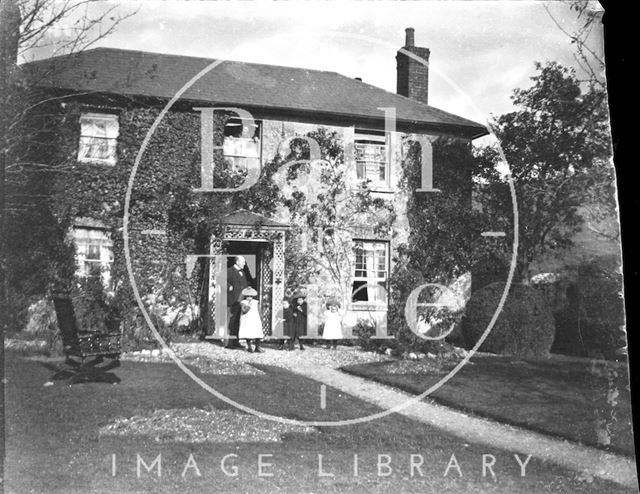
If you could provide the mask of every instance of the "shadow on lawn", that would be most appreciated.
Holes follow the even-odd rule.
[[[475,357],[450,380],[428,397],[435,402],[483,417],[630,456],[634,456],[634,448],[628,375],[626,367],[617,363],[576,361],[554,359],[534,361],[497,356]],[[395,368],[399,361],[348,366],[341,369],[346,372],[396,387],[413,394],[420,394],[440,380],[442,376],[423,372],[413,372],[405,366],[399,373]]]
[[[167,409],[177,421],[187,409],[226,411],[240,415],[244,413],[205,392],[174,365],[157,363],[123,362],[117,373],[123,381],[115,386],[98,383],[45,386],[50,370],[34,361],[8,354],[6,365],[6,492],[87,493],[92,492],[211,492],[212,487],[221,492],[275,491],[296,492],[439,492],[448,493],[489,491],[506,494],[546,492],[551,485],[558,492],[610,493],[629,492],[626,488],[596,479],[586,484],[574,473],[535,458],[531,459],[527,476],[523,478],[512,453],[472,444],[396,414],[353,426],[317,428],[310,433],[285,433],[276,443],[254,442],[176,442],[174,429],[165,417],[160,420],[160,428],[168,423],[169,442],[157,441],[155,425],[151,435],[100,436],[100,431],[121,419],[140,417],[153,420]],[[200,375],[207,383],[244,404],[273,414],[305,420],[322,419],[328,420],[376,413],[379,408],[327,387],[325,410],[320,407],[319,383],[279,368],[260,365],[265,375]],[[162,454],[163,475],[161,479],[146,470],[141,477],[135,474],[138,454],[149,464]],[[489,452],[495,456],[500,481],[496,483],[482,477],[482,455]],[[276,476],[266,480],[257,476],[258,454],[271,454]],[[394,475],[387,479],[376,474],[376,456],[382,453],[393,456]],[[232,452],[241,475],[237,478],[225,476],[219,468],[221,459]],[[424,476],[413,476],[409,471],[409,458],[414,452],[425,456]],[[443,475],[453,452],[464,471],[464,478]],[[324,455],[326,468],[337,474],[335,480],[317,478],[318,454]],[[182,475],[191,453],[195,456],[204,476]],[[354,453],[363,460],[358,478],[352,475]],[[118,473],[113,475],[113,461],[117,461]]]

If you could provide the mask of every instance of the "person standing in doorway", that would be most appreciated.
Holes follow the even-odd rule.
[[[241,295],[243,290],[248,287],[249,283],[246,271],[246,259],[242,256],[237,256],[233,265],[227,271],[227,311],[229,340],[227,344],[227,348],[240,348],[241,346],[238,339],[241,306],[240,308]]]

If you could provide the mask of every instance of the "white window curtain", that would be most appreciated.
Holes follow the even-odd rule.
[[[77,264],[78,268],[77,273],[78,277],[83,277],[100,276],[105,287],[110,286],[111,277],[110,273],[113,260],[113,243],[107,231],[103,229],[97,228],[75,227],[73,231],[74,240],[76,247]]]
[[[355,242],[355,269],[353,281],[354,302],[378,305],[386,305],[387,301],[386,287],[387,283],[388,244],[384,242],[366,241],[359,240]]]
[[[80,137],[78,159],[81,162],[94,162],[110,164],[115,164],[116,160],[116,150],[119,127],[117,115],[86,113],[81,115],[80,120]]]

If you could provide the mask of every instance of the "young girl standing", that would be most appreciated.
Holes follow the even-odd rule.
[[[263,333],[258,301],[254,298],[258,295],[255,289],[248,287],[241,291],[241,312],[238,337],[240,339],[246,339],[247,343],[247,348],[249,352],[262,353],[264,350],[260,347],[260,343],[263,337]],[[252,347],[252,341],[256,347]]]
[[[324,328],[322,337],[329,342],[331,348],[335,350],[337,347],[338,340],[343,338],[342,329],[342,319],[343,315],[340,311],[341,303],[334,297],[330,297],[326,303],[326,309],[324,316]]]

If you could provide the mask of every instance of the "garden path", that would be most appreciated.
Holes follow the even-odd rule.
[[[473,417],[454,409],[434,403],[386,385],[342,372],[338,367],[371,361],[389,360],[388,357],[370,352],[365,352],[353,347],[341,347],[336,351],[310,346],[304,353],[298,350],[291,352],[268,349],[265,353],[256,354],[235,350],[228,350],[216,345],[202,344],[177,344],[173,346],[180,357],[199,355],[217,362],[231,361],[244,366],[253,364],[274,365],[279,366],[378,406],[439,429],[471,443],[482,444],[542,459],[582,473],[584,478],[596,477],[612,481],[633,488],[638,488],[636,465],[633,459],[601,450],[479,417]],[[329,400],[325,406],[332,406]]]

